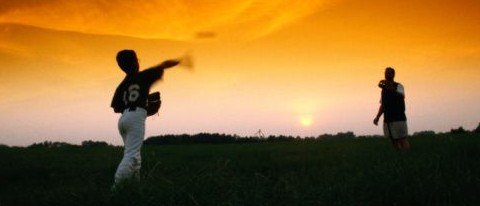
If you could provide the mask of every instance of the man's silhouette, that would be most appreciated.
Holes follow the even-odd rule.
[[[139,63],[135,51],[131,50],[123,50],[117,53],[116,59],[119,66],[126,74],[125,78],[118,86],[113,97],[111,105],[115,113],[122,113],[118,123],[118,128],[124,143],[124,155],[119,165],[115,174],[115,185],[124,180],[133,177],[139,178],[139,174],[141,166],[141,157],[140,150],[143,142],[145,130],[145,122],[147,115],[147,98],[152,84],[162,78],[164,70],[177,65],[180,62],[176,60],[168,60],[158,65],[140,72],[139,71]]]
[[[395,70],[391,67],[387,67],[385,71],[385,80],[381,80],[378,86],[382,89],[381,96],[381,104],[378,112],[373,122],[377,126],[379,119],[383,113],[384,115],[384,119],[383,130],[386,137],[390,138],[395,148],[402,151],[410,149],[409,141],[406,139],[408,135],[408,129],[406,121],[405,108],[405,94],[403,85],[399,83],[394,81],[395,74]]]

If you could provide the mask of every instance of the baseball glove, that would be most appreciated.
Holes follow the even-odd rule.
[[[159,110],[161,106],[161,101],[160,92],[155,92],[153,93],[148,95],[147,102],[147,116],[151,116],[158,113]]]

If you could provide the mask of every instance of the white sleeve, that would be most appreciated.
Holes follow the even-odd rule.
[[[397,93],[399,93],[403,95],[404,97],[405,95],[405,93],[403,85],[399,83],[397,87]]]

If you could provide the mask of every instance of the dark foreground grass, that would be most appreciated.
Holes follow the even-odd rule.
[[[114,173],[122,154],[121,148],[106,147],[102,148],[0,148],[0,206],[9,205],[224,205],[480,205],[480,136],[468,135],[451,135],[430,137],[411,138],[412,148],[409,153],[398,153],[393,150],[387,139],[368,139],[314,142],[262,143],[254,144],[182,145],[143,147],[142,179],[140,183],[132,183],[115,193],[110,192]]]

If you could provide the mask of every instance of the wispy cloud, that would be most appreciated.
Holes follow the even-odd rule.
[[[333,0],[305,0],[301,1],[289,0],[271,0],[267,1],[255,0],[236,1],[236,0],[211,1],[189,0],[168,1],[162,0],[141,0],[133,1],[111,0],[85,0],[81,1],[59,0],[20,0],[14,1],[0,0],[0,23],[15,23],[35,26],[45,28],[99,34],[125,35],[134,37],[185,40],[193,40],[201,33],[206,31],[216,34],[214,38],[225,39],[251,39],[266,35],[302,18],[316,12]]]

